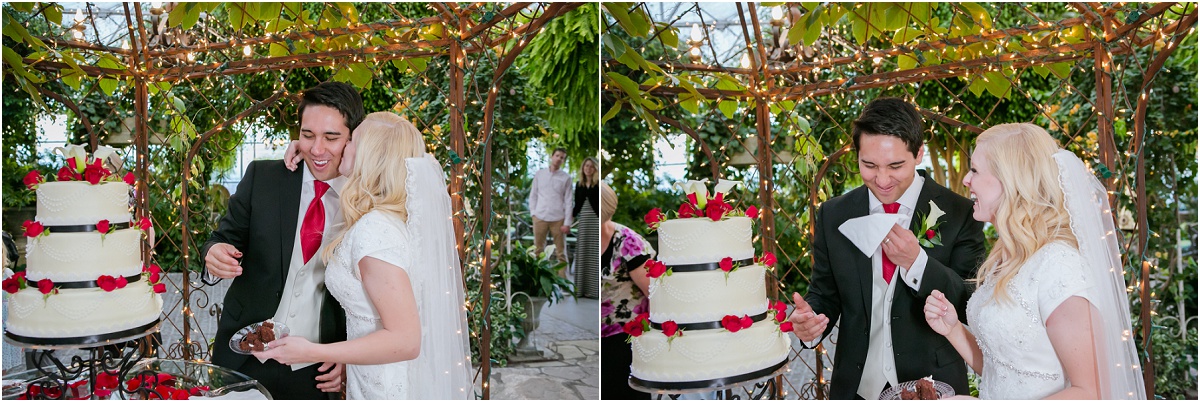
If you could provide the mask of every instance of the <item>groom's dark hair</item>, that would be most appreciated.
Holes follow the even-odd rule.
[[[365,116],[365,111],[360,93],[352,86],[341,82],[325,82],[304,91],[297,111],[301,120],[306,107],[313,105],[321,105],[331,107],[339,111],[345,121],[345,125],[352,131],[362,122]]]
[[[899,98],[892,97],[876,98],[867,105],[860,116],[853,123],[852,134],[854,149],[859,151],[861,135],[865,134],[878,135],[888,135],[897,137],[905,143],[908,151],[916,156],[923,143],[923,120],[920,114],[912,104]]]

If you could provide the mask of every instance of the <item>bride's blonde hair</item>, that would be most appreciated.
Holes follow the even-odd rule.
[[[1042,127],[1027,123],[1013,123],[994,126],[979,135],[975,152],[982,152],[987,162],[987,167],[999,181],[1003,191],[992,221],[999,237],[977,273],[975,281],[979,285],[986,279],[995,280],[994,299],[1011,301],[1006,289],[1007,284],[1016,275],[1020,268],[1035,252],[1048,243],[1062,241],[1077,249],[1077,243],[1070,226],[1070,218],[1065,208],[1058,167],[1053,155],[1059,148],[1057,143]]]
[[[341,209],[345,224],[343,229],[325,249],[323,255],[324,260],[328,261],[348,230],[364,215],[374,209],[394,215],[405,221],[408,217],[406,208],[407,194],[406,183],[407,177],[406,158],[425,156],[426,149],[421,132],[409,121],[391,112],[376,112],[368,115],[352,134],[355,150],[354,164],[340,195]]]

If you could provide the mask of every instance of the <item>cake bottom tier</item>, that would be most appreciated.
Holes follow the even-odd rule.
[[[5,331],[19,341],[53,344],[55,340],[77,340],[100,341],[122,337],[120,334],[152,324],[161,317],[163,303],[161,297],[153,291],[146,281],[130,282],[126,287],[109,292],[98,288],[78,289],[60,289],[58,293],[45,298],[35,287],[29,287],[11,295]],[[97,339],[96,335],[112,335],[104,339]]]
[[[660,383],[676,383],[719,380],[764,370],[775,367],[786,360],[790,351],[790,335],[780,332],[776,323],[769,319],[757,323],[750,327],[734,333],[721,329],[697,330],[686,331],[668,344],[667,337],[660,331],[652,330],[632,340],[633,358],[630,374],[638,380]]]

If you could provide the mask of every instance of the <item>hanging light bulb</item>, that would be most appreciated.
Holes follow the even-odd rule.
[[[81,23],[84,21],[84,17],[82,13],[81,9],[77,9],[77,12],[75,13],[74,20],[77,23]]]
[[[697,23],[693,23],[691,28],[690,37],[693,42],[700,42],[702,39],[702,34],[699,27]]]
[[[72,35],[75,40],[82,40],[83,38],[83,32],[80,30],[72,30]]]
[[[245,45],[243,49],[243,52],[245,56],[249,57],[252,53],[252,51],[249,45]]]
[[[121,48],[124,50],[129,50],[130,48],[130,46],[128,40],[122,40],[122,43]]]
[[[780,6],[772,7],[771,16],[773,21],[780,22],[782,21],[784,14],[783,8]]]
[[[195,60],[195,58],[194,53],[190,52],[188,52],[187,55],[187,60],[190,62],[194,62]]]
[[[697,47],[692,47],[689,52],[689,56],[693,62],[694,63],[699,62],[701,58],[701,52],[699,48]]]
[[[744,53],[741,59],[741,67],[744,68],[750,68],[750,58],[748,53]]]

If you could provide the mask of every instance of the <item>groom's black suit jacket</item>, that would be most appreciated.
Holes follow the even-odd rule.
[[[926,177],[909,230],[919,227],[921,218],[929,214],[931,200],[946,213],[938,230],[942,237],[942,245],[925,250],[928,258],[919,293],[903,283],[896,283],[890,312],[870,311],[873,274],[871,257],[865,255],[837,229],[847,220],[869,215],[868,187],[862,186],[822,204],[815,220],[814,249],[815,265],[806,300],[817,314],[825,314],[831,323],[822,337],[828,336],[835,322],[841,319],[830,389],[830,399],[855,399],[868,351],[871,314],[888,314],[891,319],[893,349],[898,381],[903,382],[929,376],[953,386],[959,395],[969,395],[964,360],[944,337],[934,332],[925,320],[923,310],[927,296],[935,289],[942,291],[957,308],[960,319],[965,322],[965,306],[974,287],[964,281],[973,278],[985,255],[983,224],[972,218],[972,201],[945,188]],[[917,171],[924,177],[925,171]]]
[[[220,317],[214,343],[212,363],[236,370],[251,356],[234,353],[229,347],[229,342],[236,331],[250,324],[272,318],[279,306],[295,243],[303,177],[303,170],[288,171],[281,160],[252,161],[229,202],[226,214],[201,250],[201,261],[205,258],[211,246],[217,243],[229,243],[243,253],[241,275],[233,279],[224,300],[224,310]],[[320,314],[320,338],[310,341],[321,343],[344,341],[346,337],[344,312],[338,302],[326,290],[322,310],[311,314]]]

